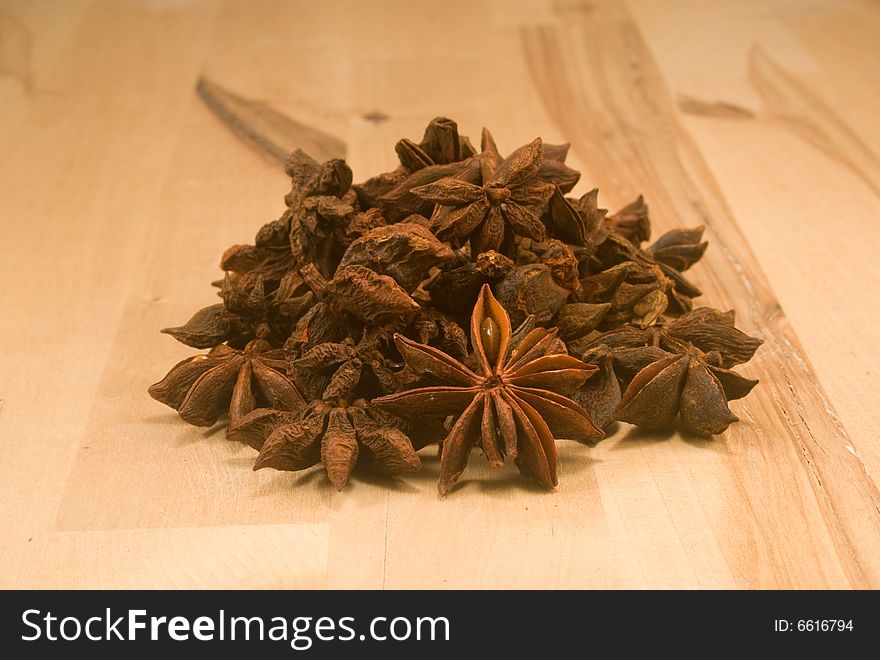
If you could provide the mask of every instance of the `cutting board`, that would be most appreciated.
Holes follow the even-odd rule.
[[[880,588],[880,494],[872,477],[880,467],[876,434],[865,418],[878,352],[855,352],[873,338],[863,304],[879,274],[867,245],[876,236],[880,167],[875,149],[880,126],[858,118],[880,86],[876,70],[853,65],[880,54],[869,29],[880,22],[877,5],[773,2],[746,7],[729,3],[638,2],[250,3],[66,3],[60,6],[7,5],[0,14],[2,108],[0,171],[8,191],[1,203],[6,267],[3,373],[0,585],[7,587],[344,587],[367,588],[471,587]],[[712,440],[639,431],[623,423],[596,448],[560,441],[560,486],[548,493],[519,479],[514,469],[492,472],[475,456],[456,490],[443,501],[436,495],[437,457],[424,449],[424,472],[391,481],[360,475],[338,494],[317,469],[300,473],[251,472],[254,451],[225,440],[223,429],[192,429],[146,395],[146,387],[192,351],[157,332],[213,301],[220,253],[280,214],[288,185],[277,157],[295,144],[345,152],[358,180],[394,167],[393,143],[402,136],[418,139],[426,122],[439,113],[452,117],[474,138],[488,124],[503,153],[536,137],[573,144],[570,164],[584,173],[576,193],[598,186],[602,206],[613,210],[643,193],[657,234],[673,227],[705,225],[710,251],[691,272],[708,305],[735,310],[740,327],[766,342],[741,373],[762,381],[751,396],[732,405],[741,422]],[[231,128],[215,97],[220,93],[255,123]],[[783,291],[799,323],[786,316],[776,292]],[[797,338],[801,327],[810,339],[807,351]],[[849,70],[851,85],[834,76]],[[829,24],[844,41],[824,34]]]

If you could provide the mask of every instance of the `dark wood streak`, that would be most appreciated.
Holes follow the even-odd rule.
[[[827,565],[829,542],[850,587],[880,587],[880,556],[875,552],[880,534],[880,493],[859,459],[848,450],[850,442],[826,398],[795,335],[698,148],[677,120],[675,102],[643,38],[621,3],[596,2],[588,14],[577,7],[559,8],[562,20],[557,24],[522,28],[522,43],[538,97],[585,165],[583,180],[607,195],[601,206],[620,205],[643,192],[656,225],[662,230],[677,225],[707,224],[711,235],[708,256],[695,271],[708,301],[735,309],[744,329],[767,340],[751,370],[763,382],[736,412],[753,423],[736,424],[726,433],[729,479],[716,487],[731,489],[730,514],[743,531],[735,546],[723,548],[742,586],[762,586],[762,578],[777,570],[776,586],[809,586],[823,583],[824,576],[835,574]],[[777,537],[779,528],[791,533],[792,543],[781,548],[769,540]],[[820,510],[826,529],[815,530],[807,511]],[[796,487],[784,486],[775,476],[792,473]]]
[[[231,92],[202,76],[197,82],[196,91],[205,104],[226,124],[235,135],[273,159],[282,163],[286,162],[289,154],[298,147],[319,161],[345,157],[346,145],[342,140],[293,120],[264,103],[247,99]]]
[[[734,119],[751,119],[755,118],[755,113],[748,109],[729,102],[719,101],[707,101],[681,94],[678,96],[678,107],[683,113],[688,114],[713,118]]]
[[[31,64],[32,54],[32,35],[28,27],[10,12],[0,10],[0,76],[8,76],[18,81],[25,93],[32,93],[34,86],[33,73]]]

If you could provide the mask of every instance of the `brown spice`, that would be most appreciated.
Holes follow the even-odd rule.
[[[548,487],[556,484],[555,438],[572,438],[594,442],[615,419],[650,428],[674,423],[699,434],[719,434],[736,418],[728,403],[747,394],[756,383],[731,369],[751,359],[761,342],[735,328],[733,314],[693,305],[702,292],[685,274],[707,250],[702,227],[671,230],[649,245],[651,220],[642,196],[611,215],[599,204],[598,190],[567,198],[581,175],[565,164],[569,145],[549,145],[538,138],[503,157],[488,130],[483,129],[479,153],[451,119],[439,116],[429,123],[420,142],[403,137],[395,146],[400,166],[354,185],[350,167],[339,158],[320,163],[301,151],[292,152],[284,169],[292,181],[281,216],[258,229],[252,244],[232,245],[221,258],[220,302],[198,310],[187,323],[163,331],[185,344],[210,351],[177,364],[149,393],[190,423],[208,427],[228,415],[230,435],[260,450],[257,466],[299,470],[322,462],[331,481],[341,489],[357,464],[390,475],[420,468],[416,450],[443,437],[439,492],[446,494],[464,469],[470,450],[478,446],[496,468],[512,458],[522,472]]]
[[[405,417],[428,415],[458,415],[442,446],[439,492],[444,496],[463,472],[471,449],[479,444],[492,467],[503,467],[505,457],[514,459],[521,472],[547,487],[557,485],[555,437],[562,437],[593,441],[603,435],[577,404],[559,393],[577,390],[596,370],[571,356],[550,352],[556,331],[536,328],[514,343],[508,314],[492,294],[488,286],[484,286],[473,312],[471,323],[471,342],[475,349],[478,364],[476,372],[440,351],[397,335],[395,340],[408,365],[417,373],[442,384],[375,398],[374,404]]]

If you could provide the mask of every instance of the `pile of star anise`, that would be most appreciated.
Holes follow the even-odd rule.
[[[441,456],[439,490],[444,495],[464,471],[470,451],[477,446],[493,468],[512,458],[521,472],[549,488],[556,484],[556,438],[596,443],[616,419],[650,429],[678,424],[701,436],[721,433],[736,419],[727,402],[745,396],[756,383],[730,369],[751,359],[761,342],[734,328],[734,314],[692,304],[701,291],[682,274],[703,256],[702,227],[670,231],[646,247],[651,234],[647,208],[641,197],[611,216],[598,206],[596,189],[578,198],[567,197],[580,175],[564,164],[569,145],[546,145],[539,138],[503,157],[486,129],[478,152],[450,119],[438,118],[429,123],[421,143],[402,138],[395,147],[401,166],[356,185],[344,160],[317,162],[301,151],[292,153],[285,168],[293,183],[280,218],[261,227],[252,245],[234,245],[221,258],[220,302],[200,310],[183,326],[163,330],[188,346],[209,351],[178,363],[149,393],[193,425],[210,426],[226,416],[228,437],[259,450],[255,469],[301,470],[322,463],[331,482],[341,490],[356,466],[389,475],[420,469],[419,448],[438,442]]]

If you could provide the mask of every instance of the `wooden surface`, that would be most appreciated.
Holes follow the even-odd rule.
[[[0,326],[0,587],[682,587],[691,588],[880,587],[880,440],[877,429],[880,264],[880,8],[878,3],[834,0],[558,2],[113,2],[0,2],[0,209],[3,322]],[[488,123],[504,152],[541,134],[549,142],[572,141],[572,164],[584,173],[578,192],[598,185],[602,205],[612,209],[644,192],[658,231],[680,224],[708,226],[709,253],[692,272],[708,304],[735,309],[742,328],[767,340],[744,374],[763,380],[750,398],[732,405],[743,421],[712,441],[621,431],[594,449],[562,441],[559,489],[545,494],[505,472],[490,474],[474,456],[463,486],[442,502],[434,491],[438,462],[425,450],[426,472],[394,482],[358,479],[338,495],[318,473],[252,473],[253,451],[224,441],[222,430],[191,429],[146,395],[146,387],[191,350],[156,332],[212,300],[218,257],[229,244],[248,242],[259,225],[279,215],[287,183],[281,168],[230,132],[195,94],[201,76],[344,143],[357,180],[392,167],[397,137],[419,137],[427,119],[445,113],[473,137]]]

